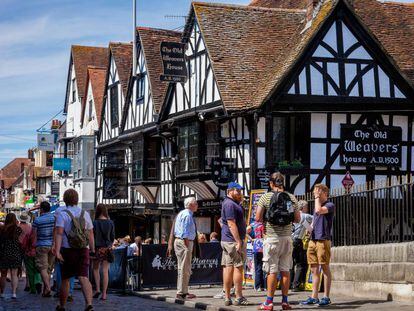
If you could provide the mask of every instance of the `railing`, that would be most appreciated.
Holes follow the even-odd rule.
[[[344,189],[332,190],[330,199],[336,206],[334,223],[333,228],[333,242],[334,246],[341,246],[375,244],[405,242],[414,240],[414,200],[413,191],[414,187],[413,176],[405,176],[400,178],[395,178],[365,184],[353,188],[348,192]],[[303,197],[309,202],[311,212],[314,207],[314,202],[309,194]]]

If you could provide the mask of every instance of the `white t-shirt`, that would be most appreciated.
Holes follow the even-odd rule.
[[[79,206],[70,206],[66,208],[64,207],[59,207],[56,211],[56,227],[64,228],[64,232],[62,236],[62,246],[60,247],[66,248],[70,248],[68,241],[67,236],[71,229],[71,219],[68,213],[63,210],[68,209],[72,214],[76,218],[80,217],[82,210]],[[84,215],[85,222],[87,230],[93,230],[93,224],[89,213],[85,210]]]

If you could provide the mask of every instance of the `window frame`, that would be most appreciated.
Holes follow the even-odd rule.
[[[145,95],[145,91],[146,81],[145,82],[146,73],[142,73],[138,75],[136,79],[136,85],[135,89],[136,93],[136,105],[143,104],[144,102]]]
[[[146,137],[142,136],[134,140],[131,148],[131,152],[132,160],[131,158],[132,172],[132,182],[149,181],[160,181],[160,165],[161,157],[160,150],[161,142],[159,139],[152,137]],[[150,158],[149,152],[150,148],[149,144],[155,142],[155,158]],[[135,172],[139,170],[134,168],[137,162],[141,162],[141,173],[138,177]],[[156,176],[151,178],[149,173],[150,169],[156,171]],[[149,161],[155,161],[155,166],[150,167]],[[137,150],[140,154],[140,159],[136,158]],[[141,148],[133,148],[139,146]]]
[[[72,103],[76,102],[76,78],[73,78],[72,81],[72,86],[71,84],[72,92]]]
[[[93,101],[94,100],[90,99],[88,105],[88,121],[92,121],[92,112],[93,108],[92,110]]]
[[[117,83],[109,87],[109,99],[110,111],[111,129],[115,128],[119,126],[119,96],[118,91],[119,93],[118,87],[118,83]],[[114,102],[116,102],[116,110],[113,108],[115,107]],[[117,98],[116,99],[116,100],[113,99]],[[115,114],[113,113],[116,112]],[[115,118],[116,115],[116,120]]]
[[[187,173],[196,172],[200,170],[201,163],[204,163],[202,159],[200,162],[200,125],[198,121],[193,121],[184,124],[178,128],[178,134],[177,132],[178,142],[178,148],[177,152],[178,156],[178,169],[179,173]],[[186,145],[183,149],[183,141],[184,137],[186,141]],[[185,157],[183,157],[181,151],[185,148]],[[186,167],[184,170],[182,167],[182,162]],[[180,134],[184,131],[187,132],[184,134]],[[191,133],[191,129],[196,130]],[[190,141],[193,140],[193,143]]]

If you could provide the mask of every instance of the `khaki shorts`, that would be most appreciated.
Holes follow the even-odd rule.
[[[292,267],[293,262],[292,258],[293,246],[292,238],[289,236],[284,236],[276,238],[265,238],[263,244],[263,270],[267,273],[289,272]]]
[[[54,264],[55,257],[54,256],[51,252],[51,247],[37,247],[36,250],[35,263],[36,267],[39,271],[46,270],[47,270],[49,274],[52,272]]]
[[[246,257],[246,246],[244,241],[242,245],[242,249],[239,253],[236,249],[236,244],[238,243],[232,242],[221,242],[221,246],[223,250],[222,255],[221,265],[224,266],[229,266],[240,267],[244,265]]]
[[[329,265],[331,256],[331,242],[330,240],[326,240],[314,241],[311,240],[308,247],[307,252],[307,256],[308,264],[311,265]]]

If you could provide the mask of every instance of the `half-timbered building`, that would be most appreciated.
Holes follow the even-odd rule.
[[[109,45],[109,59],[106,74],[101,120],[99,125],[98,142],[96,158],[96,202],[107,205],[112,218],[119,229],[119,233],[129,232],[129,219],[132,201],[132,189],[129,187],[131,180],[128,146],[118,139],[122,129],[121,124],[129,85],[131,80],[132,72],[132,43],[125,43],[111,42]]]
[[[266,187],[266,176],[276,169],[287,175],[287,188],[296,194],[303,194],[311,190],[316,183],[323,182],[332,188],[340,187],[343,177],[349,170],[357,184],[392,176],[401,176],[413,171],[414,60],[409,57],[414,51],[413,19],[407,18],[404,6],[368,0],[283,1],[255,0],[248,6],[192,3],[182,40],[186,45],[188,80],[184,83],[170,83],[160,115],[159,136],[172,145],[168,155],[170,169],[175,175],[172,194],[168,203],[178,206],[186,196],[195,195],[201,204],[200,216],[218,216],[218,207],[227,180],[234,179],[246,187],[246,196],[251,189]],[[216,229],[212,217],[198,220],[206,233]],[[410,7],[408,16],[414,16]]]
[[[79,167],[74,160],[74,154],[78,152],[75,148],[74,140],[83,135],[82,124],[82,106],[85,99],[88,84],[87,80],[88,74],[88,66],[107,67],[108,53],[108,48],[73,45],[71,51],[66,88],[65,104],[63,112],[66,116],[65,125],[66,131],[59,140],[58,154],[53,155],[56,157],[72,159],[72,170],[59,172],[60,195],[61,199],[65,190],[69,188],[75,188],[80,191],[79,204],[82,208],[93,209],[94,195],[87,195],[87,193],[94,193],[92,185],[85,191],[81,190],[81,180],[78,175],[79,171]],[[89,157],[93,163],[94,151],[92,146],[92,152]],[[82,145],[77,143],[76,147]]]

